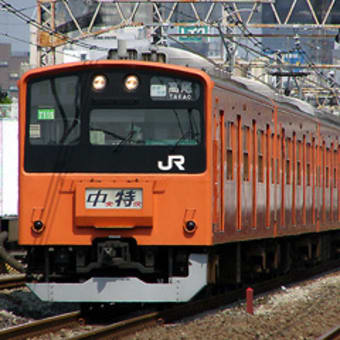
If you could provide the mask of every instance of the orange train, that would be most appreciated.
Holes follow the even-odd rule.
[[[340,248],[339,140],[340,122],[335,116],[316,110],[300,100],[279,96],[263,85],[246,79],[229,77],[214,70],[206,60],[191,53],[168,47],[159,47],[157,51],[134,53],[145,61],[129,60],[101,60],[58,65],[29,71],[20,79],[20,168],[19,243],[27,249],[27,271],[32,280],[27,286],[43,300],[84,302],[187,302],[208,285],[238,284],[266,275],[289,271],[292,266],[305,265],[336,257]]]

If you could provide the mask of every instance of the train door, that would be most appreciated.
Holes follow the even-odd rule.
[[[213,160],[214,164],[213,168],[214,190],[214,205],[213,228],[214,232],[222,232],[224,229],[224,180],[225,176],[224,155],[224,151],[223,153],[225,143],[224,136],[224,111],[220,110],[219,112],[215,112],[215,122],[213,146]]]

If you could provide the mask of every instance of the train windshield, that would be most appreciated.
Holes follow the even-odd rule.
[[[162,145],[198,145],[201,141],[201,125],[200,112],[196,109],[168,109],[164,108],[158,109],[112,109],[95,109],[90,112],[90,143],[94,145],[111,145],[136,144],[153,146]]]
[[[79,143],[80,139],[81,116],[80,97],[80,80],[78,76],[70,76],[48,79],[33,83],[31,87],[30,96],[30,102],[29,143],[35,145],[74,144]]]
[[[76,73],[52,76],[47,76],[42,79],[33,79],[28,83],[25,158],[26,171],[39,172],[145,172],[163,172],[166,167],[160,168],[159,163],[165,163],[171,154],[179,155],[185,159],[185,167],[169,169],[169,172],[201,172],[205,169],[204,84],[201,80],[188,77],[175,77],[171,74],[145,70],[141,70],[131,75],[123,70],[104,70],[94,72],[87,69]]]

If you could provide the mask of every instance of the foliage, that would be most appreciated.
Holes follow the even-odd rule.
[[[12,101],[8,95],[7,92],[3,91],[1,87],[0,88],[0,104],[11,104],[12,102]]]

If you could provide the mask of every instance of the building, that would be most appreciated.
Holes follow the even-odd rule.
[[[11,48],[11,44],[5,43],[0,43],[0,86],[3,91],[7,92],[10,97],[18,97],[18,93],[17,82],[21,75],[22,71],[21,67],[23,63],[28,63],[29,59],[28,53],[18,52],[12,54]]]

